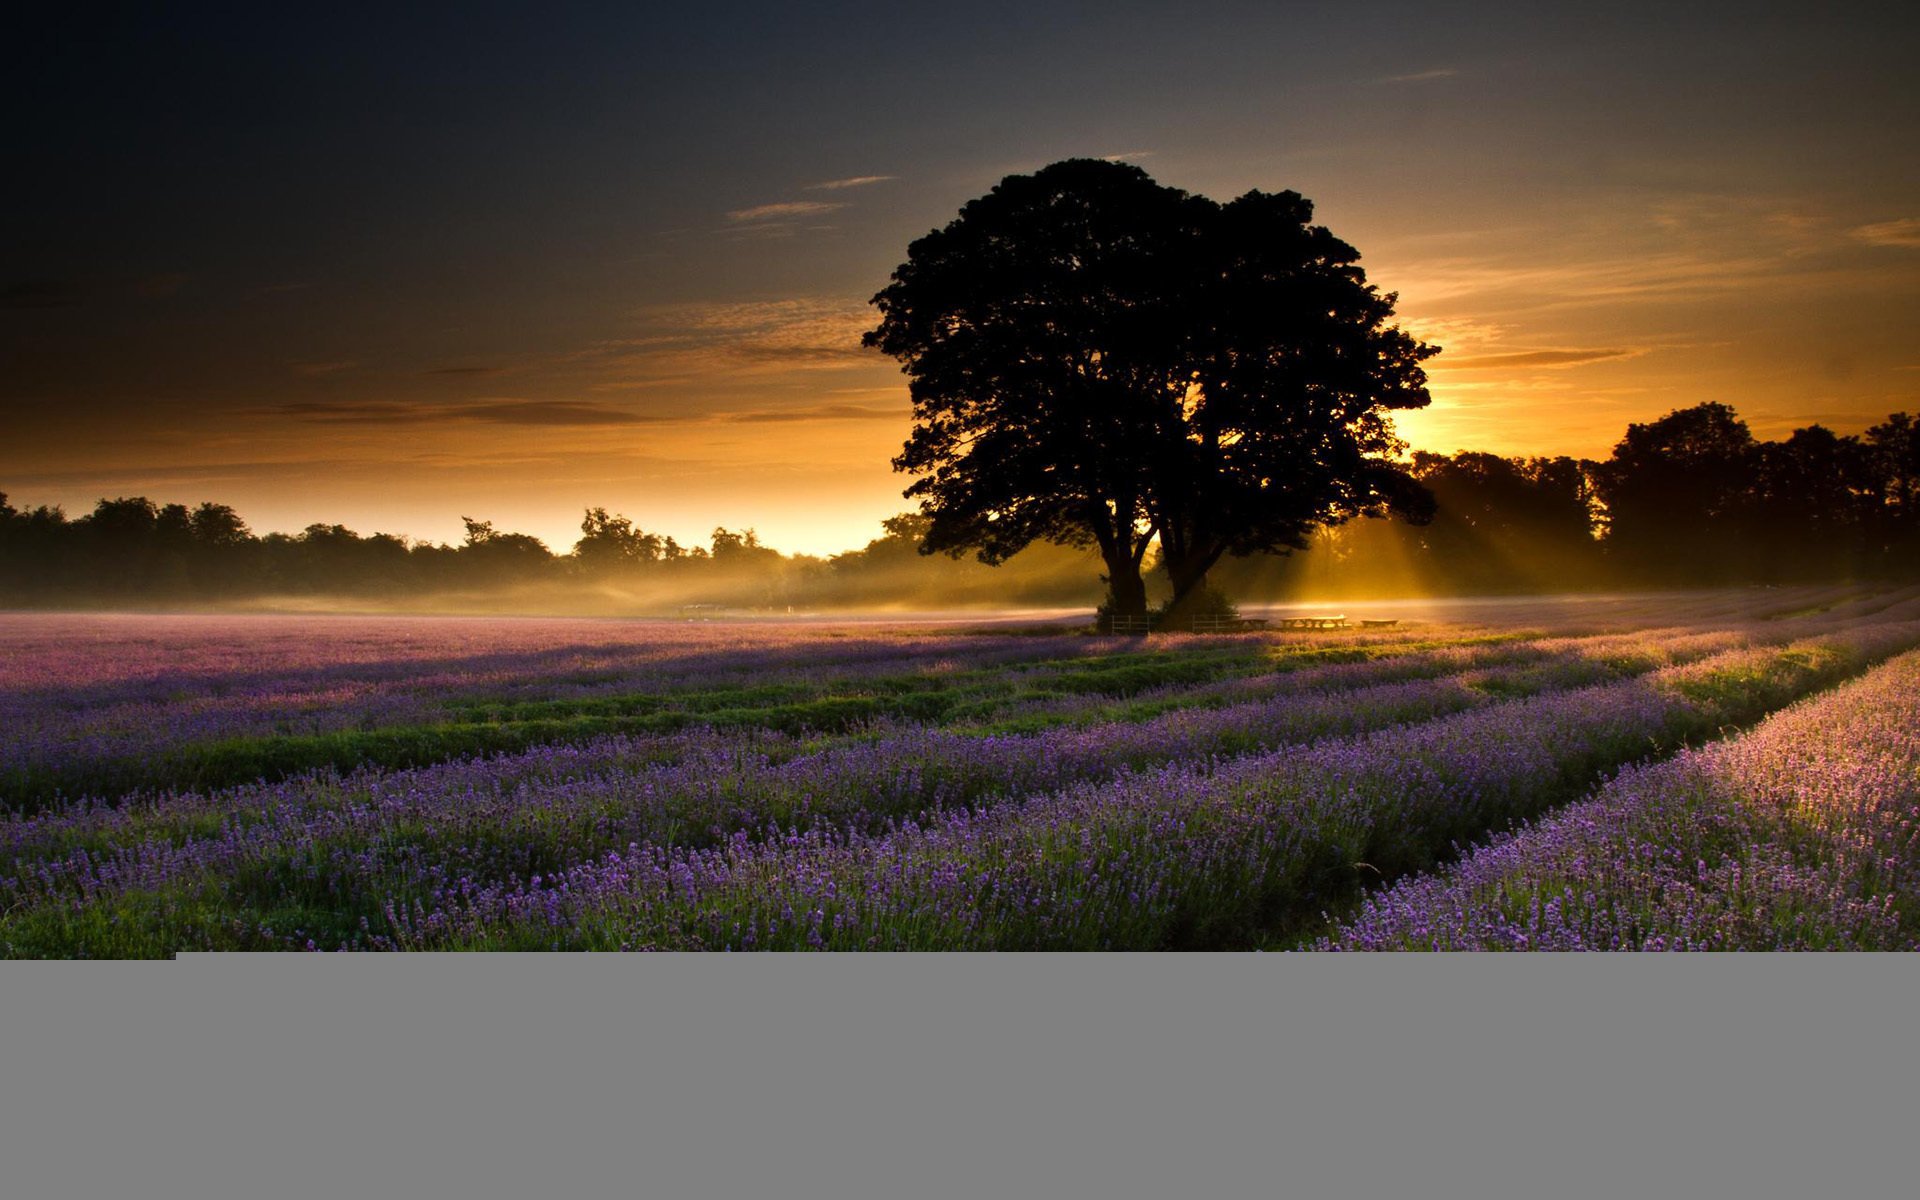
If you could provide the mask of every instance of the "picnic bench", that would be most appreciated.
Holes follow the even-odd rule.
[[[1397,619],[1362,619],[1356,622],[1350,621],[1343,613],[1338,615],[1285,617],[1275,620],[1217,615],[1196,616],[1192,619],[1191,630],[1197,634],[1212,634],[1261,631],[1275,626],[1282,631],[1314,631],[1341,630],[1357,626],[1361,628],[1387,628],[1398,624]],[[1151,618],[1134,616],[1103,616],[1097,626],[1098,632],[1117,635],[1127,634],[1142,635],[1149,633],[1152,627]]]
[[[1301,616],[1280,618],[1279,627],[1283,630],[1295,631],[1312,630],[1333,630],[1344,629],[1349,625],[1345,615],[1333,615],[1331,616]]]

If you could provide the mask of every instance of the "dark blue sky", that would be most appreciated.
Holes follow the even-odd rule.
[[[904,5],[377,9],[210,8],[31,20],[7,38],[8,160],[0,304],[0,491],[81,509],[102,493],[233,501],[263,529],[326,520],[450,538],[463,511],[564,542],[581,506],[604,504],[686,537],[720,523],[757,525],[773,544],[820,551],[857,543],[902,502],[885,462],[906,432],[904,393],[893,367],[856,351],[866,301],[916,238],[1005,175],[1069,156],[1127,156],[1167,183],[1223,198],[1254,187],[1303,191],[1419,328],[1442,344],[1433,408],[1405,426],[1419,445],[1601,454],[1625,425],[1704,398],[1732,402],[1765,434],[1817,419],[1850,430],[1916,401],[1912,322],[1920,307],[1920,43],[1914,18],[1893,7],[1650,6],[1565,12],[1554,6],[1238,5],[1020,5],[917,10]]]

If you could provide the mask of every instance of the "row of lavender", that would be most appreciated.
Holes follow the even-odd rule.
[[[1216,764],[1186,761],[961,805],[929,808],[899,820],[802,823],[705,839],[661,836],[529,874],[515,855],[587,810],[568,804],[565,774],[510,801],[486,790],[386,794],[381,809],[357,803],[282,822],[244,824],[204,807],[205,837],[148,839],[133,855],[71,850],[58,868],[43,857],[9,881],[13,914],[0,922],[0,938],[19,954],[80,946],[106,953],[192,945],[551,946],[1127,947],[1234,944],[1297,920],[1366,880],[1425,867],[1450,844],[1574,798],[1596,774],[1681,738],[1712,735],[1920,640],[1920,627],[1877,626],[1787,647],[1735,650],[1631,680],[1491,704],[1366,736],[1292,745]],[[594,793],[606,814],[647,813],[651,800],[626,785]],[[362,909],[357,932],[326,925],[327,915]],[[853,790],[840,774],[811,795],[840,798]],[[1378,707],[1337,695],[1323,712]]]
[[[1687,752],[1669,761],[1622,772],[1588,800],[1477,849],[1451,870],[1413,878],[1369,899],[1360,913],[1317,944],[1324,949],[1880,949],[1920,950],[1920,654],[1909,654],[1844,687],[1781,712],[1745,736]]]
[[[411,726],[454,718],[465,701],[504,703],[709,690],[729,686],[856,684],[865,678],[982,675],[1004,666],[1039,672],[1089,658],[1193,652],[1192,639],[1155,639],[1152,645],[1072,636],[944,631],[937,627],[781,625],[718,626],[566,620],[490,621],[459,618],[329,618],[324,624],[279,617],[77,616],[4,613],[0,628],[0,781],[27,771],[64,772],[92,763],[155,756],[188,743]],[[1644,602],[1663,624],[1726,627],[1729,608],[1755,608],[1753,599],[1713,593]],[[1432,637],[1418,630],[1316,638],[1311,649],[1386,647]],[[1771,598],[1772,609],[1821,608],[1837,596],[1803,589]],[[1041,698],[1014,711],[1073,717],[1085,700]],[[1897,593],[1850,604],[1917,608],[1915,598]],[[1568,611],[1541,611],[1547,623],[1567,624]],[[1599,613],[1580,609],[1579,622],[1606,624]],[[1619,603],[1608,604],[1609,619],[1620,621]]]
[[[1778,650],[1737,651],[1638,680],[1523,700],[1380,733],[1241,759],[1207,772],[1176,764],[1014,802],[936,813],[875,832],[824,828],[758,840],[741,835],[710,849],[639,844],[552,876],[509,885],[440,879],[429,897],[385,914],[402,946],[579,947],[1114,948],[1240,943],[1253,931],[1283,928],[1373,875],[1388,876],[1427,866],[1450,844],[1574,798],[1598,772],[1637,758],[1659,743],[1749,720],[1920,639],[1920,628],[1879,626]]]
[[[650,646],[580,646],[564,652],[493,653],[456,661],[400,660],[408,669],[357,660],[310,664],[310,675],[283,665],[248,676],[181,662],[169,674],[144,674],[62,690],[12,661],[0,676],[0,799],[31,799],[70,780],[67,796],[130,789],[188,749],[352,731],[397,730],[462,721],[490,722],[594,710],[597,701],[615,708],[728,703],[727,688],[769,704],[824,695],[882,696],[937,692],[978,699],[995,717],[1060,722],[1097,717],[1113,683],[1130,670],[1146,677],[1145,690],[1173,703],[1225,702],[1233,682],[1321,659],[1406,653],[1426,646],[1435,635],[1418,631],[1344,635],[1305,642],[1237,638],[1102,639],[1068,635],[867,634],[844,641],[804,629],[748,637],[746,648],[672,626],[646,633]],[[1154,671],[1170,669],[1176,676],[1209,678],[1226,691],[1179,696],[1151,686]],[[1446,637],[1461,644],[1514,639],[1514,634],[1455,630]],[[557,731],[540,740],[565,740]]]
[[[1712,634],[1535,639],[1393,635],[1366,639],[1378,658],[1303,669],[1294,639],[1237,639],[1274,667],[1142,691],[1128,719],[1013,738],[911,726],[827,739],[702,730],[662,737],[615,738],[409,771],[328,773],[262,786],[62,805],[41,815],[0,818],[0,951],[12,953],[162,953],[193,946],[252,945],[570,944],[1205,945],[1293,919],[1311,896],[1424,865],[1438,846],[1431,830],[1404,829],[1411,856],[1367,850],[1279,903],[1208,905],[1198,889],[1146,938],[996,932],[992,937],[855,935],[856,919],[836,913],[837,941],[821,925],[796,938],[789,902],[718,937],[713,912],[652,933],[643,921],[600,922],[590,904],[572,934],[552,938],[554,905],[582,878],[650,856],[680,864],[820,844],[848,852],[963,824],[987,830],[1017,814],[1162,776],[1210,793],[1238,775],[1285,775],[1276,763],[1362,745],[1447,727],[1462,714],[1539,720],[1527,705],[1559,701],[1567,782],[1508,809],[1525,814],[1571,797],[1593,772],[1643,754],[1656,742],[1704,735],[1830,680],[1920,632],[1892,625],[1857,628],[1823,645],[1767,649],[1808,624],[1796,619]],[[1626,694],[1594,685],[1685,662],[1638,685],[1658,700],[1621,739],[1581,723]],[[1087,721],[1107,714],[1110,697],[1043,695],[1031,709]],[[1008,639],[988,652],[1006,655],[1004,673],[1055,670],[1064,659],[1031,656],[1036,638]],[[1452,836],[1472,838],[1505,818],[1468,815]],[[547,920],[537,928],[525,920],[528,897],[539,897]],[[884,663],[887,656],[850,646],[851,659]],[[1489,728],[1456,730],[1460,749]]]
[[[78,618],[42,618],[7,616],[8,661],[0,677],[0,776],[29,767],[69,770],[83,764],[162,752],[186,743],[404,726],[447,720],[451,703],[480,698],[494,702],[717,688],[731,684],[850,679],[881,673],[948,672],[963,662],[977,669],[1020,662],[1071,660],[1110,648],[1098,640],[1068,636],[984,636],[879,630],[849,639],[807,626],[722,632],[712,627],[569,622],[497,623],[489,630],[464,620],[376,624],[359,638],[326,626],[327,636],[314,639],[303,624],[283,621],[243,623],[226,637],[170,644],[171,624],[156,617],[153,637],[123,637],[100,646],[67,634]]]
[[[11,878],[0,879],[0,898],[17,909],[62,901],[82,909],[103,895],[159,891],[189,879],[273,878],[280,895],[262,898],[284,908],[291,890],[315,907],[378,912],[392,895],[395,876],[476,883],[524,880],[633,843],[710,845],[741,829],[878,828],[893,818],[1020,797],[1111,777],[1116,771],[1172,761],[1202,772],[1218,759],[1483,707],[1502,697],[1562,690],[1694,660],[1745,643],[1738,633],[1653,638],[1608,637],[1475,645],[1239,681],[1240,704],[1174,711],[1151,721],[1052,730],[1034,737],[982,737],[911,727],[800,752],[794,739],[745,740],[707,733],[643,740],[621,738],[411,771],[324,775],[264,786],[66,808],[0,823],[0,861],[13,863]]]

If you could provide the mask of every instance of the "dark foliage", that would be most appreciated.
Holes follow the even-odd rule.
[[[913,242],[891,285],[874,298],[882,318],[865,343],[903,361],[917,422],[895,468],[921,476],[906,490],[931,520],[925,548],[998,562],[1038,539],[1097,545],[1106,566],[1112,612],[1135,617],[1148,611],[1142,566],[1156,544],[1178,611],[1223,556],[1302,549],[1315,528],[1394,510],[1420,520],[1432,512],[1431,497],[1400,467],[1388,413],[1428,403],[1421,361],[1437,352],[1389,324],[1395,298],[1368,285],[1354,249],[1311,221],[1312,205],[1298,194],[1251,192],[1225,205],[1154,183],[1139,167],[1097,160],[1072,160],[1003,181],[944,228]]]
[[[1840,436],[1817,424],[1797,430],[1782,442],[1757,442],[1729,406],[1709,403],[1671,413],[1653,423],[1632,425],[1607,462],[1593,466],[1593,480],[1605,529],[1604,548],[1608,563],[1633,580],[1668,583],[1776,582],[1858,576],[1912,575],[1920,566],[1920,512],[1916,512],[1914,425],[1908,414],[1895,414],[1862,436]]]

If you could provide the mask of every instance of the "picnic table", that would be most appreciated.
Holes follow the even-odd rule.
[[[1344,615],[1332,615],[1330,616],[1301,616],[1279,618],[1280,628],[1284,630],[1334,630],[1347,628],[1348,622]]]

